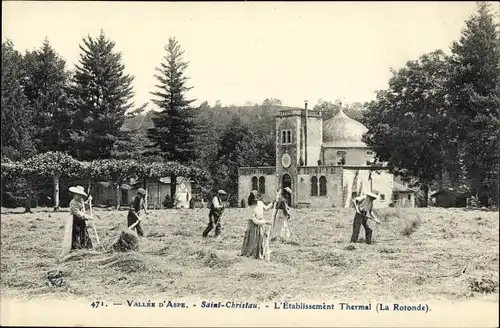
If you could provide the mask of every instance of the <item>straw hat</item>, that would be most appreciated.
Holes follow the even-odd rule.
[[[142,195],[146,195],[146,190],[142,188],[139,188],[137,191],[137,193]]]
[[[379,199],[378,193],[375,191],[371,192],[366,192],[365,195],[374,199]]]
[[[218,194],[225,195],[227,194],[224,190],[220,189],[222,190],[218,190]]]
[[[78,186],[74,187],[70,187],[68,191],[74,194],[81,195],[86,197],[88,195],[85,192],[84,188],[82,186]]]
[[[290,194],[292,194],[292,192],[291,188],[287,187],[283,189],[285,191]]]

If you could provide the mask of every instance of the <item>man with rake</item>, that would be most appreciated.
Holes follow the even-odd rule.
[[[127,220],[128,227],[132,226],[135,222],[139,221],[139,213],[142,209],[146,215],[148,214],[145,203],[144,199],[146,196],[146,190],[140,187],[137,191],[137,195],[133,199],[128,213]],[[137,232],[138,236],[144,236],[144,232],[139,222],[133,229]]]
[[[221,231],[221,223],[220,221],[224,208],[221,197],[227,194],[224,190],[218,190],[217,195],[214,196],[210,205],[209,218],[209,222],[207,227],[204,231],[202,235],[205,239],[211,231],[215,225],[215,237],[219,236]]]
[[[357,197],[353,200],[354,208],[355,206],[356,212],[353,222],[353,232],[351,238],[351,243],[356,243],[358,238],[361,226],[363,226],[365,231],[365,240],[366,244],[372,244],[372,235],[373,231],[369,225],[368,220],[373,220],[378,223],[380,222],[373,213],[373,202],[378,198],[378,194],[374,192],[366,192],[365,195]]]

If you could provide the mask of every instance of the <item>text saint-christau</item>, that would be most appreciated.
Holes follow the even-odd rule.
[[[257,309],[258,305],[254,303],[244,302],[237,302],[233,301],[221,302],[222,301],[217,302],[203,301],[201,303],[201,308],[219,308],[240,309]]]

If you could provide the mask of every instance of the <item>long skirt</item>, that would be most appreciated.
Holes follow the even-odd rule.
[[[72,241],[72,245],[71,249],[92,249],[92,243],[89,234],[87,230],[86,222],[82,220],[75,219],[73,220]]]
[[[258,259],[270,261],[269,238],[269,229],[265,226],[260,225],[256,225],[253,221],[249,220],[242,247],[241,254],[242,256],[251,257]]]
[[[285,240],[289,239],[291,237],[291,233],[289,220],[282,210],[278,210],[276,214],[276,217],[273,224],[273,229],[275,236]]]

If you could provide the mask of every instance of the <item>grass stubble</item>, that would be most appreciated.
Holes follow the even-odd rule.
[[[66,211],[55,213],[39,210],[32,214],[8,213],[2,208],[1,225],[1,275],[2,297],[21,299],[133,299],[147,297],[151,299],[189,299],[251,301],[350,300],[401,300],[443,299],[452,300],[478,298],[498,301],[498,234],[499,226],[498,213],[493,212],[435,208],[419,209],[398,209],[390,208],[377,210],[383,224],[370,224],[374,229],[374,245],[363,244],[364,232],[361,228],[360,243],[350,244],[353,209],[297,210],[291,222],[295,238],[288,242],[271,242],[271,262],[259,261],[239,256],[247,221],[243,209],[227,209],[223,218],[223,231],[221,237],[202,239],[201,233],[206,228],[208,209],[152,211],[143,224],[147,236],[139,240],[139,250],[124,253],[104,252],[97,247],[89,251],[76,251],[62,260],[60,256],[65,217],[70,214]],[[126,224],[126,212],[95,209],[100,218],[95,222],[101,242],[108,250]],[[46,285],[47,271],[62,270],[64,283],[59,287]]]

